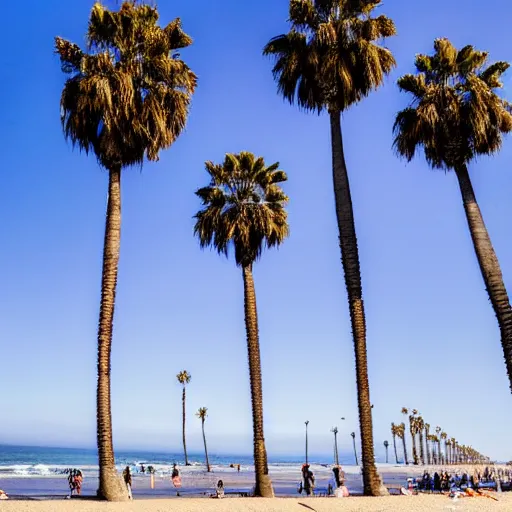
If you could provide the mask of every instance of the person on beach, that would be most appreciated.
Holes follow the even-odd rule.
[[[77,469],[70,469],[69,472],[68,480],[70,491],[70,498],[73,494],[75,491],[77,495],[81,495],[81,488],[83,479],[81,471]]]
[[[132,485],[132,478],[129,466],[126,466],[123,472],[123,478],[128,490],[128,493],[129,499],[133,499],[132,494],[132,489],[131,491]]]
[[[8,495],[4,492],[6,491],[0,490],[0,500],[6,500],[8,499]]]
[[[141,469],[140,470],[142,474],[145,474],[145,468],[144,464],[139,465],[141,466]]]
[[[310,468],[309,464],[305,464],[302,466],[303,482],[303,488],[306,493],[307,496],[309,496],[313,493],[315,480],[314,475]]]
[[[171,476],[171,480],[175,488],[177,489],[181,488],[181,479],[179,471],[175,462],[173,465],[173,470]],[[180,496],[179,490],[175,495]]]
[[[224,488],[223,481],[221,480],[219,480],[217,484],[216,493],[216,498],[220,499],[224,497]]]
[[[340,487],[344,485],[345,477],[344,471],[340,465],[335,465],[332,470],[334,475],[335,487],[336,488]]]

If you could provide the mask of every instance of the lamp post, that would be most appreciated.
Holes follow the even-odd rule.
[[[337,439],[338,429],[339,428],[335,427],[331,429],[331,431],[334,435],[334,461],[336,466],[340,465],[339,464],[338,450]]]
[[[308,427],[309,421],[305,421],[305,452],[306,464],[308,464]]]

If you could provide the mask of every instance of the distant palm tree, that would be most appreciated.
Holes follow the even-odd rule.
[[[424,447],[423,438],[424,421],[422,417],[420,415],[417,419],[417,430],[419,435],[420,451],[420,460],[422,465],[426,464],[425,463]]]
[[[356,435],[354,431],[353,433],[352,431],[351,436],[353,440],[353,450],[354,448],[355,461],[356,465],[359,465],[358,460],[356,445],[355,441],[355,437]]]
[[[429,447],[429,436],[430,426],[429,422],[424,424],[425,434],[426,453],[427,455],[427,464],[431,464],[430,452]]]
[[[87,35],[87,50],[83,51],[79,46],[59,37],[55,39],[56,51],[59,55],[63,71],[68,75],[61,97],[61,119],[65,137],[81,150],[94,153],[100,166],[107,170],[109,182],[103,254],[101,294],[98,334],[97,433],[99,467],[98,497],[113,501],[128,499],[127,489],[117,474],[113,447],[110,385],[112,336],[120,244],[121,222],[121,172],[135,165],[142,165],[145,160],[157,161],[160,151],[170,146],[184,129],[191,97],[196,87],[196,77],[175,51],[188,46],[193,41],[181,28],[181,21],[177,18],[163,29],[158,26],[158,9],[126,0],[117,11],[110,11],[98,2],[94,4],[90,16]]]
[[[435,430],[436,432],[437,453],[438,460],[438,464],[442,464],[442,459],[441,444],[441,440],[440,438],[442,429],[438,426],[437,425]]]
[[[284,207],[288,200],[279,184],[287,180],[286,174],[278,169],[279,163],[267,167],[262,157],[257,158],[250,152],[242,152],[238,154],[227,154],[222,165],[206,162],[206,169],[211,178],[210,184],[195,193],[202,199],[203,209],[196,214],[195,234],[199,237],[201,247],[213,246],[219,253],[228,254],[228,248],[233,247],[236,264],[242,268],[244,287],[244,299],[253,419],[254,451],[255,475],[256,479],[255,492],[256,496],[270,497],[274,495],[271,481],[268,475],[268,468],[263,426],[263,404],[258,322],[253,273],[253,265],[261,255],[265,246],[269,248],[280,245],[288,235],[287,213]]]
[[[389,443],[386,439],[383,444],[384,444],[386,455],[386,463],[388,463],[388,451]]]
[[[393,423],[391,425],[391,430],[393,442],[395,456],[396,464],[398,464],[399,463],[398,458],[396,443],[396,438],[399,426],[398,426]]]
[[[178,381],[182,386],[182,432],[184,453],[185,463],[186,467],[190,465],[188,458],[186,444],[186,389],[186,385],[191,381],[191,376],[185,369],[176,375]]]
[[[447,451],[447,444],[446,439],[447,441],[447,434],[444,432],[442,432],[440,438],[445,441],[445,450],[444,459],[444,463],[446,463],[447,459],[448,452]]]
[[[448,39],[436,39],[434,43],[434,55],[417,55],[415,63],[417,71],[416,75],[407,74],[398,80],[399,89],[412,94],[414,104],[398,113],[394,126],[395,139],[394,145],[400,155],[411,161],[419,147],[423,148],[427,162],[431,167],[454,171],[458,180],[465,212],[474,248],[488,295],[497,318],[501,334],[501,342],[511,389],[512,385],[512,310],[499,263],[479,208],[468,171],[468,165],[481,155],[491,155],[500,150],[504,133],[512,132],[512,117],[510,104],[496,94],[496,89],[502,88],[501,75],[510,67],[507,62],[499,62],[486,66],[488,53],[475,50],[470,44],[458,51]]]
[[[409,464],[408,459],[406,444],[406,430],[405,423],[402,422],[399,426],[399,430],[397,431],[397,435],[402,439],[404,456],[404,461],[407,466]]]
[[[389,50],[378,43],[385,37],[393,36],[396,32],[394,22],[383,15],[372,17],[381,0],[363,1],[327,0],[290,0],[289,11],[290,31],[272,39],[264,48],[264,54],[275,58],[273,73],[280,94],[292,104],[296,102],[299,107],[311,111],[328,111],[330,120],[334,190],[339,240],[348,298],[355,354],[364,491],[366,495],[381,495],[381,483],[375,464],[366,343],[366,322],[364,308],[358,247],[347,167],[345,162],[340,115],[380,86],[395,64],[395,59]]]
[[[209,410],[205,407],[201,407],[196,414],[197,417],[201,420],[202,430],[203,439],[205,452],[205,456],[206,462],[207,472],[210,472],[211,470],[209,462],[205,432],[204,426],[206,417],[207,417],[207,410]]]
[[[413,459],[414,465],[418,465],[419,461],[417,452],[416,443],[417,426],[416,417],[412,414],[410,415],[409,416],[409,428],[412,441]],[[414,414],[414,409],[413,412]]]

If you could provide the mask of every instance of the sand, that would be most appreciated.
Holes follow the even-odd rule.
[[[262,499],[253,498],[199,499],[136,500],[126,503],[104,503],[87,500],[7,501],[0,502],[0,511],[4,512],[225,512],[306,512],[310,509],[314,512],[360,512],[398,512],[473,511],[484,512],[491,511],[495,512],[512,510],[512,494],[504,493],[499,495],[499,502],[484,498],[463,498],[455,502],[445,496],[424,495],[412,496],[394,496],[382,498],[353,497],[340,499],[332,498],[304,498],[300,499],[288,498]]]

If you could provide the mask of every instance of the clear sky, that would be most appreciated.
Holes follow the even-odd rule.
[[[252,151],[287,171],[291,236],[280,250],[267,252],[255,268],[263,370],[265,427],[269,455],[302,453],[304,420],[310,420],[310,450],[317,453],[331,453],[331,427],[338,424],[343,448],[350,443],[349,432],[357,429],[354,359],[334,211],[328,118],[299,112],[277,96],[270,63],[260,52],[271,37],[287,30],[288,0],[177,0],[160,2],[162,24],[178,16],[195,43],[181,54],[200,78],[186,131],[158,163],[123,173],[123,229],[112,360],[114,435],[119,448],[180,449],[181,395],[175,374],[186,368],[193,376],[187,392],[189,412],[208,406],[207,432],[212,453],[250,453],[252,434],[243,309],[242,273],[232,261],[200,249],[192,234],[193,216],[200,205],[193,190],[207,183],[204,160],[221,161],[225,152]],[[492,59],[512,61],[512,47],[501,37],[509,32],[512,9],[509,0],[434,0],[427,2],[388,0],[381,10],[395,20],[399,35],[387,41],[399,64],[382,89],[346,114],[343,126],[359,241],[368,328],[368,351],[375,440],[379,454],[392,421],[401,422],[401,406],[418,407],[426,421],[495,458],[512,459],[509,431],[512,408],[497,326],[474,255],[455,176],[429,170],[422,157],[407,165],[393,154],[391,129],[395,113],[409,102],[395,85],[398,75],[412,71],[415,53],[431,51],[434,37],[449,37],[458,47],[469,43],[489,51]],[[96,339],[107,177],[92,158],[73,151],[62,135],[59,118],[59,100],[64,78],[52,47],[55,34],[82,44],[92,0],[27,0],[3,4],[0,117],[1,170],[0,195],[0,381],[1,399],[0,442],[87,447],[95,444]],[[512,141],[506,140],[500,156],[480,159],[469,171],[510,292],[512,288],[511,195]],[[200,422],[190,414],[188,422],[190,451],[201,450]],[[512,99],[512,71],[505,90]]]

